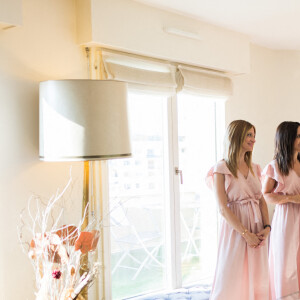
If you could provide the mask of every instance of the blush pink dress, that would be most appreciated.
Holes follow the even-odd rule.
[[[269,300],[268,250],[267,242],[258,248],[250,248],[247,244],[242,236],[228,224],[224,218],[222,218],[219,236],[219,242],[217,262],[210,300]],[[234,177],[227,167],[225,161],[221,160],[209,171],[206,180],[208,186],[212,188],[213,184],[213,174],[218,173],[225,175],[225,189],[228,201],[227,205],[238,218],[242,222],[243,226],[253,233],[257,233],[263,229],[263,224],[261,212],[259,206],[259,200],[262,196],[260,179],[261,171],[259,165],[253,164],[252,166],[255,176],[249,171],[247,179],[238,171],[238,178]]]
[[[296,292],[300,290],[300,204],[287,203],[276,205],[272,223],[272,229],[270,237],[270,251],[269,256],[270,278],[271,295],[274,300]],[[273,193],[288,195],[300,194],[300,178],[294,170],[291,169],[288,176],[282,176],[278,168],[276,161],[274,160],[267,165],[263,171],[263,177],[267,176],[273,179],[278,183]]]

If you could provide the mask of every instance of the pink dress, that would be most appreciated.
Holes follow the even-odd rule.
[[[276,299],[296,292],[300,290],[300,204],[289,203],[276,205],[272,223],[272,229],[270,237],[270,251],[269,256],[270,278],[270,283],[272,299]],[[278,168],[276,161],[274,160],[267,165],[263,172],[263,176],[267,176],[276,180],[277,184],[276,188],[272,191],[275,193],[286,195],[300,194],[300,178],[294,170],[290,171],[288,176],[282,176]]]
[[[243,237],[228,224],[224,218],[222,218],[219,236],[219,243],[217,263],[213,285],[210,300],[269,300],[269,294],[268,253],[267,242],[258,248],[250,248],[245,241]],[[228,201],[227,205],[249,231],[253,233],[257,233],[263,229],[262,215],[259,206],[259,200],[262,195],[261,190],[260,173],[260,169],[259,165],[253,164],[252,166],[255,176],[250,171],[247,180],[238,170],[238,178],[235,178],[228,169],[224,160],[221,160],[209,171],[206,180],[209,187],[213,187],[213,174],[218,173],[225,174],[225,190],[227,195]]]

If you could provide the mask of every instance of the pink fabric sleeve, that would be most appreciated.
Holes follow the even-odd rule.
[[[264,182],[266,179],[266,177],[269,177],[273,179],[277,182],[277,185],[273,192],[276,193],[278,193],[282,191],[284,187],[284,182],[283,178],[278,169],[277,164],[275,160],[274,160],[268,164],[264,169],[262,173],[262,177]]]
[[[217,173],[224,174],[225,176],[225,190],[227,193],[227,190],[230,184],[232,179],[232,175],[227,166],[224,160],[222,160],[220,161],[208,171],[206,178],[205,178],[207,186],[211,189],[213,188],[213,182],[214,174]]]

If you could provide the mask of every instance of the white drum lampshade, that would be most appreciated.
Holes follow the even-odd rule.
[[[131,156],[131,150],[128,126],[127,103],[127,85],[125,82],[110,80],[53,80],[40,83],[40,122],[39,143],[40,159],[47,161],[85,161],[109,159]]]

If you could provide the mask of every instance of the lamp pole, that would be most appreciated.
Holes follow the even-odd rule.
[[[82,208],[82,216],[84,219],[82,230],[89,224],[89,212],[94,217],[98,217],[101,221],[103,226],[104,221],[107,223],[107,220],[104,220],[103,183],[102,177],[103,173],[107,168],[103,168],[103,161],[84,161],[83,193]],[[102,51],[98,48],[91,48],[85,47],[87,59],[88,79],[94,79],[103,80],[107,79],[107,74],[106,74],[102,56]],[[100,226],[100,237],[101,235],[96,257],[97,261],[101,263],[101,269],[95,289],[94,291],[96,299],[105,299],[105,290],[106,280],[104,264],[104,231],[102,226]],[[82,266],[88,266],[89,261],[87,253],[82,258]],[[88,288],[86,287],[80,294],[87,300],[88,300]],[[81,271],[82,274],[87,271],[84,267]],[[107,212],[109,209],[109,204],[106,202]]]

